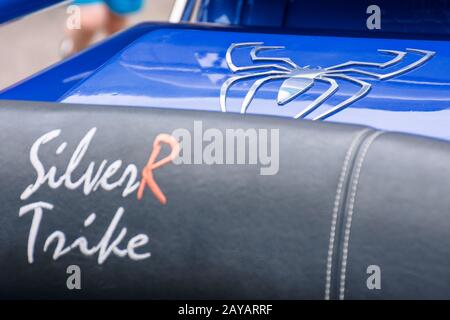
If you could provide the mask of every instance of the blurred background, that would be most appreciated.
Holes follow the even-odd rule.
[[[57,6],[32,15],[5,25],[0,28],[0,89],[7,87],[22,79],[27,77],[57,62],[61,59],[60,52],[60,46],[65,37],[64,29],[67,16],[66,6]],[[141,12],[131,17],[130,24],[135,24],[144,21],[167,21],[173,6],[174,0],[149,0]],[[99,36],[94,40],[99,41],[103,37]]]

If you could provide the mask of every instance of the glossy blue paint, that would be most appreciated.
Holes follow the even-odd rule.
[[[0,0],[0,24],[28,14],[44,8],[45,8],[63,1],[64,0]]]
[[[200,22],[210,22],[222,24],[228,24],[252,26],[282,26],[284,21],[284,15],[288,5],[288,0],[279,0],[275,1],[271,0],[214,0],[203,0],[201,3],[198,18]]]
[[[237,42],[261,41],[268,45],[282,45],[286,49],[265,53],[275,57],[288,57],[301,66],[305,65],[326,67],[352,60],[383,62],[388,58],[378,53],[378,49],[402,50],[413,48],[435,51],[436,55],[424,65],[408,73],[386,81],[363,79],[372,85],[372,91],[365,97],[330,117],[326,121],[362,124],[382,129],[407,132],[450,140],[450,42],[440,40],[429,40],[366,38],[313,35],[278,34],[267,31],[251,32],[244,29],[210,28],[178,26],[147,25],[141,25],[139,33],[135,29],[122,34],[123,39],[127,39],[127,33],[132,32],[133,36],[116,47],[98,47],[43,73],[0,95],[0,99],[19,99],[29,91],[34,90],[33,100],[53,101],[57,95],[60,102],[204,110],[220,112],[219,99],[221,84],[233,75],[225,61],[225,53],[230,44]],[[274,81],[261,87],[248,109],[247,113],[291,117],[300,111],[328,87],[319,82],[309,91],[283,106],[277,105],[276,100],[281,81]],[[305,117],[310,119],[354,94],[359,88],[345,81],[339,81],[340,88],[336,94],[314,112]],[[229,112],[239,112],[244,97],[255,79],[236,83],[229,91],[228,108]],[[96,69],[67,86],[57,84],[65,77],[70,76],[96,55],[103,55],[104,64],[91,64]],[[250,65],[249,49],[240,49],[233,55],[236,65]],[[37,99],[40,91],[43,96],[54,90],[54,83],[59,94],[50,94],[44,99]],[[412,53],[404,63],[410,62],[418,57]],[[58,70],[64,72],[64,77],[59,77]]]
[[[232,75],[224,59],[226,50],[232,42],[261,41],[268,45],[281,45],[287,48],[272,53],[273,56],[290,58],[300,66],[306,65],[326,67],[352,60],[379,62],[386,61],[386,56],[379,54],[377,49],[403,50],[408,47],[435,51],[436,55],[429,62],[415,70],[393,79],[384,81],[364,79],[372,85],[372,90],[367,96],[327,119],[333,121],[364,124],[382,129],[402,131],[450,139],[450,44],[445,41],[428,41],[385,39],[375,39],[248,33],[175,29],[158,29],[144,35],[111,59],[87,79],[67,93],[61,102],[80,103],[109,104],[220,111],[219,98],[221,84]],[[248,113],[292,117],[328,87],[318,82],[312,89],[284,106],[277,105],[276,98],[281,81],[274,81],[262,87],[248,109]],[[322,106],[305,118],[310,119],[356,93],[359,87],[341,80],[339,91]],[[239,112],[244,97],[254,80],[239,82],[229,90],[228,106],[229,112]],[[235,52],[234,58],[237,65],[250,65],[249,50],[243,49]],[[406,62],[419,58],[413,55]]]
[[[189,22],[191,19],[192,14],[195,7],[196,0],[187,0],[185,8],[181,18],[181,21]]]
[[[330,31],[352,31],[364,34],[384,34],[388,32],[428,34],[450,34],[450,0],[431,1],[427,0],[348,0],[344,1],[328,0],[316,0],[312,1],[298,0],[202,0],[198,15],[199,21],[204,22],[250,26],[272,26]],[[382,26],[381,30],[367,30],[366,21],[369,16],[366,12],[368,7],[375,4],[381,8]]]

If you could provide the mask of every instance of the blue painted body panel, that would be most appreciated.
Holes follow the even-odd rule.
[[[62,0],[0,0],[0,24],[14,19],[47,7],[64,1]]]
[[[290,28],[305,28],[313,30],[336,31],[351,30],[356,32],[382,34],[389,32],[409,34],[413,33],[420,34],[450,34],[450,0],[433,1],[427,0],[347,0],[343,1],[329,0],[316,0],[312,1],[298,0],[202,0],[198,15],[199,21],[204,22],[226,24],[232,24],[244,26],[266,26]],[[382,28],[378,30],[368,30],[366,26],[366,19],[370,14],[366,14],[367,8],[374,3],[381,8]]]
[[[326,121],[362,124],[382,129],[406,132],[450,140],[450,45],[449,41],[431,40],[365,38],[259,32],[222,28],[165,26],[146,24],[120,35],[124,40],[130,32],[129,44],[125,45],[125,41],[116,47],[104,47],[108,42],[43,73],[15,87],[0,94],[0,99],[22,99],[28,95],[32,100],[80,103],[205,110],[220,112],[219,96],[221,86],[225,80],[233,76],[224,59],[227,48],[234,42],[262,41],[267,45],[282,45],[286,49],[270,52],[273,57],[289,57],[300,66],[327,67],[352,60],[375,62],[385,62],[387,57],[378,53],[377,49],[403,50],[413,48],[435,51],[436,55],[421,67],[393,79],[382,81],[357,76],[371,84],[372,89],[368,95],[341,111],[329,117]],[[248,109],[248,113],[292,117],[328,88],[319,82],[310,90],[283,106],[277,105],[276,100],[281,81],[273,81],[262,86]],[[339,91],[318,109],[305,118],[310,119],[354,94],[359,87],[345,81],[339,81]],[[239,112],[244,97],[255,79],[238,83],[230,89],[227,102],[229,112]],[[66,86],[60,84],[77,73],[84,63],[88,64],[95,54],[104,58],[104,62],[91,63],[91,70]],[[232,56],[237,65],[251,65],[248,49],[240,49]],[[44,97],[56,87],[58,93],[38,100],[39,90]],[[407,63],[417,59],[417,55],[412,54],[405,59]],[[112,55],[109,50],[121,50]],[[35,90],[31,98],[29,92]]]

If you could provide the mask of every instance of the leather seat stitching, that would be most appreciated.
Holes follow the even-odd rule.
[[[338,213],[342,197],[342,193],[344,185],[345,179],[347,175],[349,164],[356,149],[359,144],[361,137],[371,131],[371,129],[366,129],[359,132],[353,139],[350,146],[347,151],[344,160],[341,170],[337,187],[336,192],[332,215],[328,249],[326,269],[325,300],[330,300],[331,284],[331,276],[333,264],[333,260],[334,246],[336,234],[336,228],[338,216]]]
[[[350,192],[350,198],[348,206],[348,212],[345,226],[343,247],[342,254],[341,272],[340,276],[339,299],[344,301],[345,295],[346,273],[349,247],[350,233],[356,198],[359,179],[362,167],[366,156],[370,147],[377,137],[378,137],[385,132],[377,132],[372,135],[364,142],[364,146],[362,150],[361,154],[357,162],[354,175],[352,180]]]

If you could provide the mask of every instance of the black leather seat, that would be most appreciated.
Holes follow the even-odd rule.
[[[450,190],[450,143],[395,133],[384,133],[364,127],[266,117],[142,108],[37,104],[5,101],[0,103],[0,126],[3,138],[0,147],[0,173],[1,203],[0,224],[1,298],[90,298],[277,299],[450,298]],[[46,183],[24,200],[19,197],[28,186],[36,181],[36,171],[30,163],[30,148],[40,136],[58,128],[60,135],[40,146],[38,155],[46,173],[54,164],[58,178],[64,171],[76,147],[90,129],[97,128],[84,156],[72,174],[73,181],[81,177],[92,161],[96,170],[104,159],[109,164],[120,159],[123,165],[117,174],[128,164],[135,164],[139,171],[146,165],[156,135],[182,128],[193,131],[194,121],[202,120],[203,129],[279,129],[279,172],[274,175],[260,175],[259,165],[167,165],[155,171],[155,179],[168,200],[166,206],[159,203],[147,188],[140,202],[134,193],[123,197],[124,185],[109,191],[99,188],[85,196],[82,186],[73,190],[64,186],[52,189]],[[47,252],[43,251],[47,237],[56,230],[65,233],[66,245],[83,235],[92,246],[100,241],[119,207],[125,210],[111,238],[117,237],[123,227],[127,228],[121,249],[131,237],[140,233],[148,235],[150,242],[137,251],[151,253],[151,257],[138,261],[112,254],[100,265],[96,255],[87,256],[75,248],[54,261],[55,242],[48,244]],[[19,216],[20,208],[39,201],[53,204],[53,210],[44,210],[33,248],[33,263],[28,262],[27,246],[33,211]],[[81,269],[81,291],[66,289],[68,265],[78,265]],[[381,289],[369,289],[367,283],[372,265],[380,268]],[[85,222],[93,211],[96,215],[95,221]]]

